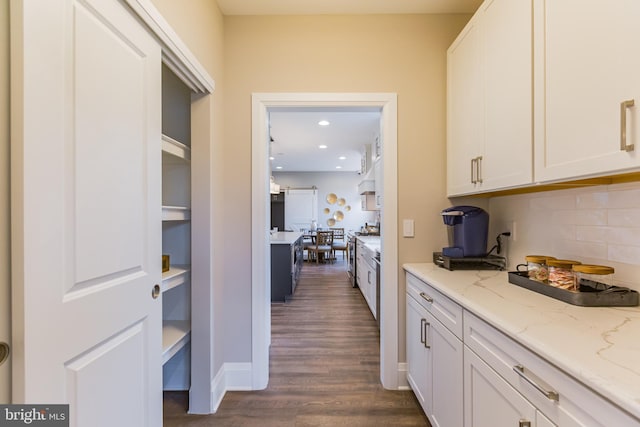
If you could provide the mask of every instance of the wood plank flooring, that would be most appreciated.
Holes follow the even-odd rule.
[[[227,392],[216,414],[200,416],[186,414],[188,397],[186,393],[166,392],[164,402],[164,427],[236,426],[285,427],[326,426],[430,426],[412,392],[384,390],[379,381],[379,333],[375,322],[359,290],[350,286],[344,261],[339,260],[333,264],[304,264],[299,284],[292,299],[286,303],[272,303],[272,343],[270,353],[270,380],[267,390],[247,392]]]

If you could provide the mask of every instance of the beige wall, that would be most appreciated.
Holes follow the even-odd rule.
[[[398,178],[399,220],[410,218],[415,220],[416,238],[399,238],[399,263],[429,260],[433,251],[443,246],[447,233],[438,214],[449,202],[445,196],[445,141],[446,49],[468,20],[469,15],[361,15],[363,16],[225,17],[225,180],[230,184],[226,187],[225,234],[229,256],[224,282],[229,286],[226,322],[242,326],[243,333],[228,343],[227,355],[238,361],[250,361],[251,278],[248,266],[251,254],[251,93],[256,92],[394,92],[398,94]],[[404,285],[400,282],[400,356],[404,359]],[[405,276],[399,271],[400,280]]]
[[[0,271],[0,342],[10,342],[10,272],[10,213],[9,166],[10,158],[9,143],[10,139],[9,134],[9,1],[0,1],[0,260],[2,267]],[[5,363],[0,369],[0,404],[9,402],[11,385],[10,368],[9,363]]]

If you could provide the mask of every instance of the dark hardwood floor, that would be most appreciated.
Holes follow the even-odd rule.
[[[347,276],[345,263],[340,258],[335,263],[317,265],[305,262],[299,284],[292,299],[286,303],[272,303],[272,343],[270,352],[270,380],[267,390],[247,392],[227,392],[216,414],[206,416],[186,415],[187,393],[166,392],[164,402],[164,427],[234,426],[287,427],[320,426],[430,426],[412,392],[384,390],[379,381],[379,334],[376,324],[359,290],[352,288]]]

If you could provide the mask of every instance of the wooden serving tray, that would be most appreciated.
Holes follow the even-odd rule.
[[[593,307],[628,306],[637,306],[639,303],[638,292],[625,287],[609,286],[597,282],[583,281],[580,284],[580,292],[574,292],[554,287],[545,283],[540,282],[529,279],[526,271],[508,272],[509,282],[516,285],[530,290],[573,305]]]

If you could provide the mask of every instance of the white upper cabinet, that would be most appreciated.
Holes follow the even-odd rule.
[[[481,56],[481,36],[478,23],[479,19],[477,14],[467,25],[448,51],[447,130],[447,191],[449,195],[461,194],[473,192],[476,187],[473,165],[483,148],[484,140],[484,121],[483,62]]]
[[[532,0],[493,0],[484,2],[476,14],[448,50],[448,140],[447,144],[448,186],[448,195],[453,196],[521,186],[532,183],[532,154]]]
[[[637,52],[640,35],[640,2],[636,0],[594,0],[586,2],[582,0],[541,0],[536,3],[535,13],[536,47],[535,55],[536,73],[536,88],[535,171],[536,181],[550,181],[617,173],[639,168],[640,160],[637,152],[640,148],[639,110],[640,96],[640,57]],[[621,103],[635,99],[635,106],[626,107]],[[626,143],[620,139],[626,132]]]

